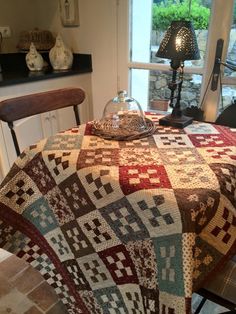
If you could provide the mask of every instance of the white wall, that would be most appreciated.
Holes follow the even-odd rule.
[[[80,0],[80,31],[79,38],[73,35],[73,40],[70,41],[77,45],[75,48],[82,52],[87,52],[92,54],[93,70],[92,80],[93,98],[93,107],[94,117],[97,118],[101,116],[104,107],[108,100],[115,96],[117,92],[117,62],[116,29],[117,25],[116,18],[116,12],[117,8],[116,4],[116,0]]]

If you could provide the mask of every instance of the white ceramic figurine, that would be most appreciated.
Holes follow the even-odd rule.
[[[73,60],[73,55],[71,51],[68,47],[66,47],[60,35],[58,35],[56,39],[56,42],[53,48],[50,49],[49,56],[50,62],[54,70],[66,70],[71,68]]]
[[[33,42],[30,44],[30,48],[29,51],[26,55],[26,61],[27,67],[28,67],[30,71],[41,71],[44,65],[44,61],[40,53],[39,54]]]

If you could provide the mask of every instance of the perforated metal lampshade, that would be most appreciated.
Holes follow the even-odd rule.
[[[157,58],[158,57],[174,60],[182,60],[180,61],[189,60],[196,60],[200,59],[199,49],[198,48],[197,41],[194,29],[191,21],[187,21],[181,20],[183,21],[172,21],[171,25],[168,28],[156,54]]]

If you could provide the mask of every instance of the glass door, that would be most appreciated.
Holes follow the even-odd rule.
[[[204,112],[205,112],[206,120],[210,121],[214,121],[219,113],[232,102],[232,97],[236,95],[235,91],[236,84],[235,71],[230,71],[224,67],[223,63],[229,58],[234,62],[235,60],[235,56],[232,47],[234,47],[236,38],[235,35],[235,0],[224,1],[218,0],[212,0],[211,15],[211,20],[209,29],[205,67],[204,65],[203,84],[201,90],[201,94]],[[217,55],[220,55],[219,61],[221,66],[217,66]],[[216,81],[216,86],[212,86],[212,81]],[[220,40],[222,43],[222,49],[219,49]],[[230,72],[230,76],[226,74]]]
[[[235,80],[235,72],[227,70],[224,71],[224,66],[220,65],[220,73],[216,90],[212,91],[211,88],[212,73],[214,68],[216,47],[218,39],[223,39],[224,42],[221,60],[225,61],[227,55],[231,62],[235,62],[236,51],[235,20],[235,4],[236,0],[192,0],[129,0],[129,6],[124,5],[126,1],[120,0],[119,9],[118,26],[121,22],[125,26],[125,18],[128,18],[127,29],[127,35],[124,31],[124,27],[120,26],[123,31],[122,33],[118,31],[119,43],[118,47],[122,47],[123,58],[125,47],[128,59],[126,65],[120,61],[120,71],[119,76],[120,88],[125,88],[120,84],[125,83],[124,74],[129,78],[127,82],[131,96],[137,99],[141,104],[144,110],[155,109],[156,104],[162,100],[169,99],[170,95],[168,84],[171,79],[170,60],[162,59],[156,57],[156,53],[165,31],[170,24],[172,20],[176,20],[186,18],[193,21],[201,56],[201,60],[191,61],[186,61],[184,69],[184,81],[182,91],[182,107],[196,106],[200,106],[204,109],[205,115],[205,120],[214,121],[221,105],[220,91],[222,86],[223,106],[227,106],[235,92],[236,81]],[[118,56],[121,54],[118,49]]]

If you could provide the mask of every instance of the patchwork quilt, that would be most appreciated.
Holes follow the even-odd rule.
[[[49,284],[53,286],[70,313],[77,313],[176,314],[191,313],[191,295],[200,287],[236,252],[236,130],[211,124],[195,122],[184,129],[160,126],[158,122],[160,116],[150,113],[146,115],[156,123],[156,131],[152,136],[132,141],[109,141],[93,135],[90,123],[76,127],[43,140],[25,150],[15,162],[0,188],[0,246],[28,262],[42,274]]]

